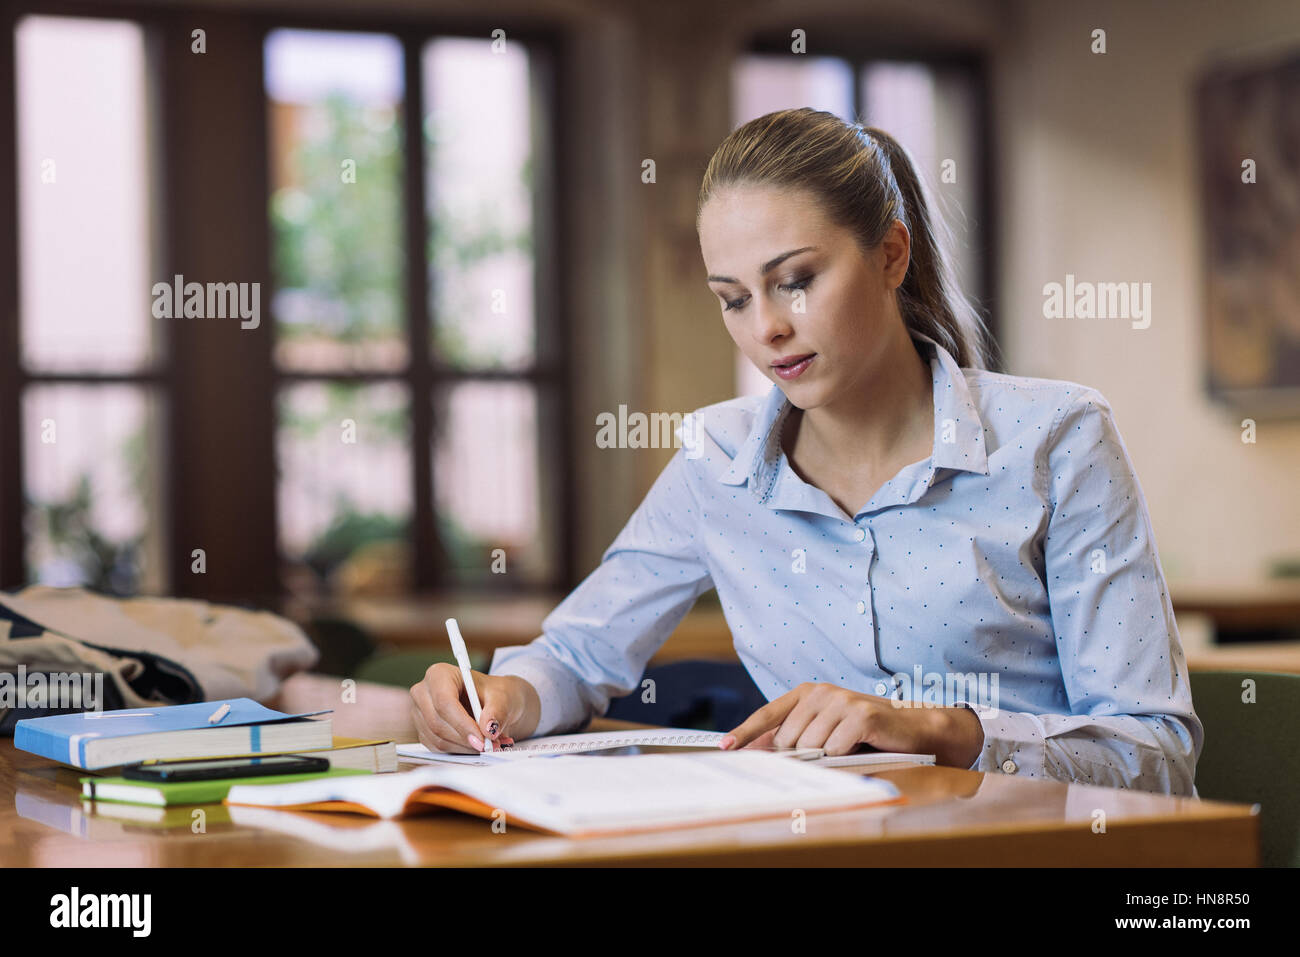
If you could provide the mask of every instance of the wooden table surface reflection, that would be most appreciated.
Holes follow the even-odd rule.
[[[1258,864],[1258,818],[1251,807],[938,767],[918,767],[880,773],[908,796],[908,805],[808,816],[805,833],[795,833],[788,818],[645,835],[573,840],[512,828],[498,835],[484,819],[449,813],[400,821],[381,821],[357,815],[204,806],[205,832],[193,833],[189,808],[169,827],[120,820],[81,800],[77,772],[13,749],[11,738],[0,742],[0,866],[321,866],[420,865],[443,866],[561,865],[1048,866],[1252,866]],[[415,741],[405,689],[366,684],[355,686],[355,702],[343,703],[340,679],[301,674],[288,680],[272,706],[293,712],[332,707],[336,734]],[[594,729],[632,726],[601,720]]]

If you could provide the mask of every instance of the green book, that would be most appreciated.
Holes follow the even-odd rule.
[[[231,788],[237,785],[269,785],[324,778],[374,773],[368,770],[349,768],[332,768],[325,772],[257,776],[208,780],[159,783],[127,779],[123,777],[82,777],[83,797],[90,800],[159,806],[205,804],[222,802]]]

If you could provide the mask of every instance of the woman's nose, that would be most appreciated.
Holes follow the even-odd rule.
[[[762,344],[768,344],[778,338],[789,335],[791,328],[788,313],[780,305],[763,300],[755,300],[755,321],[753,329],[754,338]]]

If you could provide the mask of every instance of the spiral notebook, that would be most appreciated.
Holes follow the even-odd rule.
[[[486,766],[514,759],[600,752],[632,755],[646,749],[668,749],[672,748],[715,749],[725,733],[687,729],[661,728],[582,733],[542,737],[525,740],[507,749],[480,754],[452,754],[432,751],[421,744],[401,744],[397,746],[398,757],[405,760]],[[934,764],[935,756],[889,752],[873,752],[828,758],[822,748],[773,749],[771,753],[831,766],[882,767],[886,765]]]
[[[432,751],[421,744],[399,744],[396,749],[399,759],[467,764],[490,764],[512,759],[586,753],[641,747],[717,748],[722,733],[686,729],[661,728],[650,730],[607,731],[538,737],[519,742],[507,749],[496,748],[492,753],[472,754],[452,754]]]

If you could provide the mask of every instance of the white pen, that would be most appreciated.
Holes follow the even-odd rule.
[[[220,722],[231,710],[230,705],[226,703],[216,710],[208,719],[208,723],[211,724]]]
[[[454,655],[460,668],[463,680],[466,687],[474,718],[477,723],[481,717],[481,707],[477,694],[471,671],[468,651],[459,629],[457,621],[453,618],[448,618],[445,623]],[[490,753],[494,750],[491,740],[485,735],[483,739],[484,743],[483,753]]]

